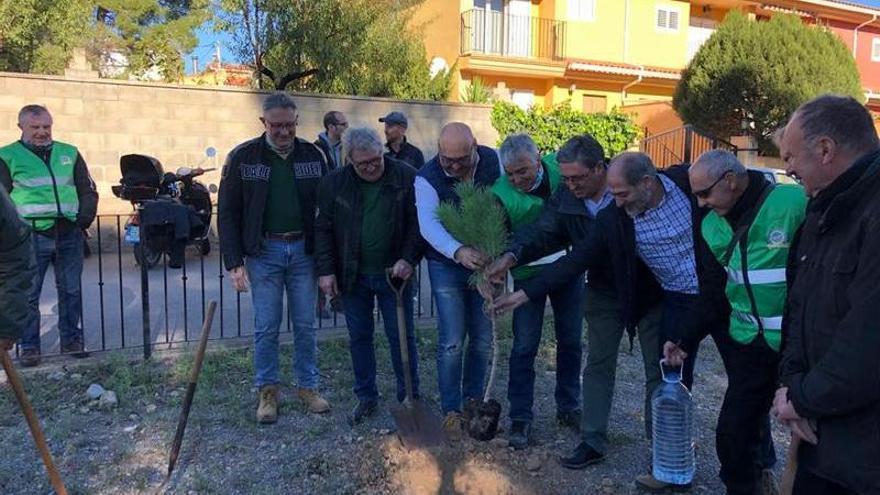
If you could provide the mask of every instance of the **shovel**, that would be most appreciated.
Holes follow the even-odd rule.
[[[399,342],[406,394],[405,402],[391,407],[391,413],[396,423],[398,436],[403,446],[409,449],[435,446],[441,444],[445,439],[440,420],[424,402],[414,397],[410,367],[410,359],[408,348],[406,319],[403,298],[407,280],[392,277],[389,269],[386,273],[386,280],[395,294]]]
[[[52,487],[57,495],[68,495],[60,474],[55,465],[44,436],[38,419],[25,392],[21,380],[6,350],[0,349],[0,358],[10,384],[22,410],[48,474]]]

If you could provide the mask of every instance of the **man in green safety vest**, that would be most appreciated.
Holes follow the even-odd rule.
[[[545,203],[561,185],[561,172],[555,158],[542,160],[532,139],[527,134],[515,134],[506,138],[499,149],[500,160],[505,172],[495,183],[491,189],[506,210],[510,231],[514,231],[537,220]],[[556,363],[556,392],[557,420],[561,425],[579,428],[581,418],[580,400],[579,402],[582,327],[581,318],[584,281],[583,273],[571,274],[570,281],[548,295],[554,314],[555,337],[557,342]],[[509,375],[508,396],[512,426],[509,437],[510,445],[516,449],[526,448],[528,443],[533,414],[532,410],[535,378],[534,362],[541,339],[546,297],[529,302],[514,310],[512,325],[513,343],[509,359]],[[561,251],[511,270],[515,289],[519,289],[521,283],[537,274],[543,265],[550,263],[565,253]]]
[[[721,465],[720,476],[730,494],[741,494],[767,493],[766,487],[775,483],[764,458],[773,445],[761,445],[769,437],[764,429],[769,428],[768,415],[778,383],[782,318],[787,293],[786,268],[790,244],[805,215],[807,197],[799,184],[771,184],[761,172],[747,170],[731,152],[715,150],[702,154],[688,172],[691,188],[700,206],[712,209],[702,221],[702,234],[712,252],[727,272],[725,292],[731,307],[729,332],[722,338],[728,341],[718,347],[724,358],[728,380],[728,389],[719,415],[715,446]]]
[[[37,264],[37,270],[30,294],[29,304],[38,308],[43,279],[50,263],[53,264],[58,292],[59,331],[62,353],[70,353],[75,357],[85,357],[83,333],[80,323],[82,310],[80,284],[83,262],[83,232],[92,222],[96,214],[98,196],[84,160],[75,146],[52,140],[52,117],[45,107],[38,105],[26,105],[18,114],[18,125],[22,132],[20,140],[0,148],[0,183],[8,193],[20,216],[31,226],[35,233],[32,242]],[[26,367],[39,364],[41,349],[39,312],[35,312],[25,327],[21,340],[21,364]]]

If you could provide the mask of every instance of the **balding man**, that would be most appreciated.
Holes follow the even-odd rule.
[[[793,115],[782,135],[781,152],[787,171],[800,179],[810,198],[804,223],[792,244],[788,268],[789,295],[786,308],[781,380],[784,385],[777,393],[773,408],[777,418],[792,427],[793,433],[808,442],[800,444],[799,461],[793,492],[799,495],[828,494],[880,494],[880,306],[880,165],[880,145],[871,113],[852,97],[822,96],[802,105]],[[817,444],[811,444],[812,428],[816,429]]]
[[[658,172],[648,156],[642,153],[628,152],[614,157],[608,172],[608,185],[616,204],[599,212],[598,220],[599,226],[585,241],[575,244],[571,253],[549,266],[530,282],[528,292],[517,291],[496,301],[495,306],[501,310],[516,307],[534,297],[541,297],[564,282],[568,274],[577,272],[611,262],[626,325],[631,328],[636,324],[639,313],[660,300],[663,308],[660,326],[660,342],[678,343],[676,356],[668,353],[667,357],[686,357],[683,364],[682,381],[688,388],[692,388],[694,359],[700,342],[709,333],[726,332],[729,309],[724,293],[724,272],[700,234],[700,225],[706,210],[699,207],[691,195],[686,166],[677,166]],[[663,491],[672,485],[649,475],[638,476],[636,482],[641,488],[651,491]],[[639,272],[640,266],[646,266],[650,273]]]
[[[759,487],[775,486],[772,472],[761,457],[764,452],[772,452],[772,444],[761,445],[769,440],[767,416],[777,383],[783,309],[787,293],[785,268],[792,239],[805,214],[806,198],[802,187],[791,184],[773,185],[759,171],[749,171],[728,151],[714,150],[702,154],[689,171],[690,186],[699,206],[712,209],[702,221],[702,234],[712,252],[727,272],[726,293],[731,310],[728,333],[717,336],[726,340],[727,356],[725,365],[729,385],[719,415],[716,436],[716,448],[721,467],[720,476],[730,494],[761,494]]]
[[[438,154],[420,169],[415,181],[415,194],[421,236],[428,242],[426,255],[432,289],[438,312],[438,330],[437,359],[440,396],[445,429],[456,436],[462,429],[462,412],[463,399],[481,399],[485,385],[486,373],[491,354],[491,323],[483,311],[484,298],[468,283],[473,271],[487,266],[488,258],[478,250],[455,239],[436,217],[436,211],[441,202],[459,203],[460,199],[453,188],[462,181],[472,181],[476,186],[490,188],[500,176],[500,167],[497,154],[493,149],[478,144],[469,127],[465,123],[449,123],[441,129]],[[468,351],[463,352],[466,338]]]
[[[0,183],[9,194],[19,213],[32,227],[35,233],[32,242],[38,269],[30,292],[30,305],[38,307],[44,276],[50,264],[54,266],[58,300],[58,326],[62,353],[69,353],[74,357],[85,357],[83,330],[80,324],[82,306],[80,285],[83,266],[83,232],[93,222],[97,209],[98,195],[83,158],[75,146],[53,140],[52,129],[54,120],[48,110],[41,105],[27,105],[20,110],[18,120],[21,136],[20,140],[0,148]],[[21,343],[21,362],[25,367],[39,364],[41,354],[40,315],[37,310],[32,316],[23,333]]]

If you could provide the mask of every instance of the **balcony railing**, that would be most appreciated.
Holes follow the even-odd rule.
[[[462,54],[481,54],[507,57],[526,58],[555,61],[565,60],[566,21],[526,16],[510,15],[499,12],[480,9],[472,9],[461,14],[461,40]]]

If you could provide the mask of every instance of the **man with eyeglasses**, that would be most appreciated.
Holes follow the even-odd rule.
[[[490,188],[500,176],[500,167],[497,153],[491,148],[478,144],[467,124],[454,122],[443,126],[438,143],[439,153],[420,169],[414,183],[420,233],[428,243],[426,254],[432,291],[437,307],[438,331],[437,356],[439,391],[445,429],[455,437],[461,433],[463,425],[461,413],[464,399],[482,399],[491,352],[492,337],[490,320],[483,312],[484,300],[477,290],[468,283],[474,270],[484,268],[489,261],[486,255],[473,247],[464,245],[453,237],[437,218],[436,211],[441,202],[459,203],[460,199],[455,191],[455,186],[462,181],[471,181],[478,187]]]
[[[310,413],[327,413],[330,409],[329,403],[318,394],[317,346],[314,307],[317,296],[313,256],[316,195],[319,182],[328,170],[324,155],[315,144],[295,136],[298,117],[296,105],[287,94],[278,92],[263,100],[261,121],[265,129],[263,134],[238,146],[231,151],[223,168],[219,194],[219,233],[224,262],[235,291],[252,293],[255,347],[254,352],[255,384],[259,391],[258,422],[265,424],[277,422],[279,373],[279,328],[282,321],[283,299],[286,291],[289,317],[293,324],[294,344],[294,368],[297,396]]]
[[[416,171],[408,165],[383,155],[383,144],[377,131],[367,128],[353,128],[343,136],[345,156],[349,166],[333,171],[322,180],[318,193],[319,211],[316,221],[316,260],[320,289],[330,298],[341,297],[344,304],[344,313],[350,336],[350,350],[355,378],[354,391],[358,401],[349,419],[351,424],[357,424],[374,414],[378,406],[379,393],[376,384],[376,362],[373,341],[375,299],[382,314],[393,367],[396,377],[396,399],[402,402],[406,396],[403,365],[401,357],[395,294],[386,277],[400,281],[410,280],[424,250],[416,215],[413,183]],[[407,283],[402,296],[406,318],[407,349],[414,396],[419,396],[418,357],[414,331],[412,285]]]
[[[726,293],[731,309],[728,332],[715,336],[726,341],[722,347],[726,350],[725,366],[728,379],[728,388],[719,414],[715,448],[721,465],[720,476],[730,494],[756,494],[776,484],[771,470],[775,457],[769,431],[768,415],[778,381],[783,310],[787,292],[785,270],[792,238],[805,217],[807,198],[802,187],[792,184],[771,185],[761,172],[747,170],[732,153],[720,149],[703,153],[689,170],[689,183],[699,206],[712,209],[702,220],[702,234],[712,252],[727,272]]]
[[[421,169],[425,163],[424,155],[420,149],[407,141],[406,137],[406,133],[408,129],[408,120],[405,114],[398,111],[394,111],[379,119],[379,122],[384,124],[384,131],[386,138],[386,155],[397,160],[405,162],[417,170]]]
[[[625,152],[613,158],[608,174],[608,184],[616,205],[606,208],[598,215],[599,229],[595,229],[587,240],[574,245],[572,252],[546,268],[530,283],[530,292],[518,291],[496,300],[495,307],[500,311],[515,308],[534,297],[540,297],[561,284],[567,274],[611,263],[625,323],[630,328],[636,325],[639,313],[661,301],[662,312],[658,342],[676,342],[681,353],[674,356],[668,352],[666,357],[683,357],[682,381],[688,388],[692,388],[694,363],[699,344],[706,335],[726,332],[730,309],[724,293],[725,273],[700,234],[700,225],[707,210],[699,207],[691,192],[686,166],[680,165],[658,172],[649,157],[643,153]],[[636,484],[647,491],[663,491],[668,488],[689,490],[689,485],[669,486],[648,474],[637,477]],[[647,275],[641,271],[642,265],[651,270]]]
[[[607,184],[607,168],[603,148],[592,136],[582,135],[569,139],[556,155],[565,187],[558,189],[551,197],[537,220],[516,230],[506,253],[488,270],[496,278],[515,265],[524,265],[554,251],[584,242],[595,230],[603,228],[597,220],[599,213],[614,203]],[[611,263],[602,263],[589,269],[584,300],[584,315],[588,325],[587,361],[583,373],[582,393],[583,411],[580,424],[581,442],[571,453],[560,458],[561,465],[570,469],[583,469],[604,460],[608,447],[608,425],[614,390],[617,359],[621,340],[627,325],[622,317],[620,299],[616,291]],[[658,339],[660,310],[658,304],[648,305],[638,312],[637,331],[645,367],[645,426],[647,436],[651,434],[650,395],[661,379],[658,366],[660,345]],[[519,284],[530,301],[543,301],[546,296],[536,295],[532,291],[544,292],[541,287],[532,287],[532,280],[541,279],[539,274]],[[639,261],[640,270],[636,273],[646,274],[648,270]],[[629,330],[635,330],[636,324],[629,324]],[[609,259],[611,253],[605,253],[604,258]]]
[[[323,125],[325,130],[318,135],[318,139],[314,142],[324,153],[327,159],[329,169],[331,170],[345,165],[342,156],[342,137],[349,125],[345,114],[339,111],[330,111],[325,114],[323,120]]]

